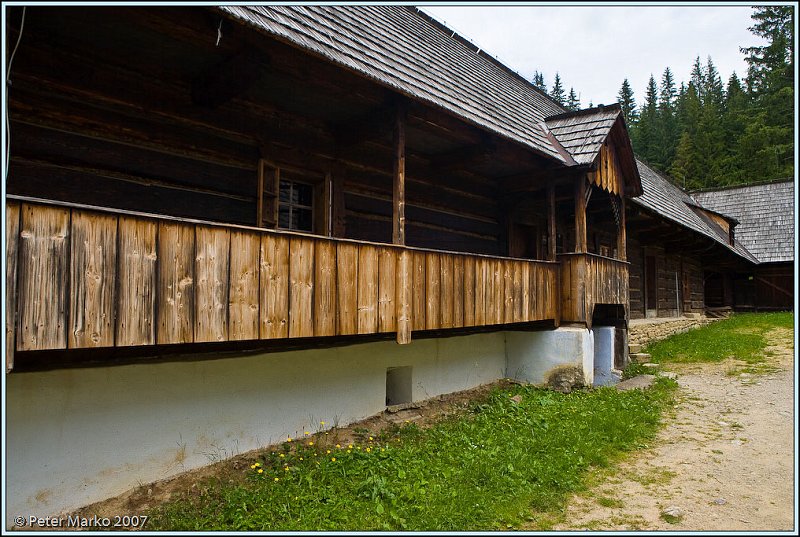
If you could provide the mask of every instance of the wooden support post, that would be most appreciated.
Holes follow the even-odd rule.
[[[405,137],[406,110],[403,103],[397,105],[394,132],[394,162],[393,185],[393,243],[400,245],[405,244]]]
[[[548,187],[547,191],[548,201],[548,252],[547,259],[550,261],[556,261],[556,242],[557,238],[556,225],[555,202],[555,186],[551,183]]]
[[[576,180],[575,197],[575,253],[587,253],[587,248],[586,212],[586,197],[587,181],[585,177],[581,176]]]
[[[412,258],[413,254],[407,250],[401,250],[399,254],[397,262],[396,277],[396,293],[397,343],[402,344],[407,344],[411,342],[412,320],[412,306],[413,298],[412,291],[413,287]]]
[[[624,197],[620,195],[619,214],[619,225],[617,239],[617,255],[618,259],[625,261],[627,260],[627,255],[626,250],[627,246],[626,237],[626,206]]]
[[[344,237],[346,232],[346,222],[344,192],[344,165],[338,162],[332,171],[331,190],[332,188],[331,199],[332,237]]]

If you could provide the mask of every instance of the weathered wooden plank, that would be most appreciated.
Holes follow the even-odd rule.
[[[437,329],[441,327],[440,300],[441,288],[440,257],[438,253],[429,252],[425,254],[426,260],[426,329]]]
[[[545,290],[537,287],[537,280],[539,273],[543,271],[543,267],[533,264],[530,267],[528,278],[528,291],[529,297],[527,310],[528,320],[533,321],[538,320],[537,302],[544,299],[544,294]]]
[[[464,258],[464,326],[468,327],[475,326],[476,322],[476,258],[470,256]]]
[[[492,284],[492,315],[489,324],[502,324],[504,321],[504,309],[505,309],[503,260],[496,259],[492,259],[491,263],[493,279]]]
[[[550,261],[556,261],[556,244],[557,240],[556,217],[555,186],[551,183],[547,189],[547,214],[548,222],[547,227],[548,231],[548,252],[547,259]]]
[[[522,262],[521,267],[520,281],[521,283],[521,294],[522,298],[520,311],[522,316],[522,321],[531,321],[530,308],[531,295],[530,274],[531,270],[536,270],[536,265],[528,262]]]
[[[449,254],[440,254],[440,308],[441,328],[452,328],[453,324],[453,307],[454,302],[453,293],[453,255]]]
[[[411,334],[413,322],[411,318],[413,307],[413,270],[412,266],[413,254],[406,250],[402,250],[399,254],[397,261],[396,273],[397,279],[396,287],[397,321],[397,342],[400,344],[407,344],[411,342]]]
[[[586,189],[592,187],[587,184],[587,180],[583,177],[578,177],[575,182],[575,194],[574,199],[575,213],[574,217],[576,237],[575,248],[575,252],[584,253],[587,251],[586,205]]]
[[[158,279],[157,344],[190,343],[194,341],[194,300],[195,226],[169,222],[160,222],[158,232]]]
[[[376,333],[378,329],[378,249],[372,246],[363,245],[359,248],[358,295],[358,334],[364,334]]]
[[[289,276],[290,280],[289,299],[289,338],[314,336],[313,307],[314,275],[314,239],[291,237],[290,242],[290,261]]]
[[[110,347],[114,345],[114,321],[117,235],[117,218],[110,215],[75,210],[72,215],[71,230],[70,274],[70,327],[68,341],[68,348]]]
[[[503,288],[504,292],[503,299],[503,313],[504,311],[502,322],[508,324],[513,323],[516,298],[514,286],[514,262],[510,260],[503,260],[501,263],[501,269],[503,272]]]
[[[271,234],[264,234],[261,238],[260,271],[260,339],[268,339],[287,338],[289,334],[289,241],[287,237]]]
[[[338,295],[337,299],[338,309],[338,335],[356,334],[358,330],[358,274],[359,270],[358,261],[359,254],[357,244],[339,243],[337,247],[337,283]]]
[[[413,252],[413,278],[412,303],[413,307],[412,318],[412,322],[413,330],[425,330],[426,326],[426,256],[424,252]]]
[[[523,314],[523,304],[525,297],[523,296],[522,273],[522,268],[525,263],[520,261],[514,261],[513,264],[513,312],[512,316],[513,322],[521,322],[525,320]]]
[[[257,233],[233,231],[230,236],[230,285],[228,310],[229,320],[229,341],[259,339],[259,306],[260,302],[259,291],[261,236]]]
[[[7,372],[12,370],[14,366],[15,338],[17,314],[17,267],[19,255],[20,204],[16,202],[7,202],[6,207],[6,298],[5,306],[6,310],[6,368]]]
[[[320,240],[315,243],[314,305],[314,336],[331,336],[336,335],[337,326],[336,321],[336,301],[337,297],[336,274],[336,242]]]
[[[69,211],[65,209],[23,204],[21,210],[18,307],[19,313],[17,340],[17,351],[66,348],[66,331],[66,301],[68,270]]]
[[[120,216],[118,224],[118,247],[117,251],[118,265],[118,291],[116,321],[116,346],[127,346],[150,345],[155,344],[155,307],[157,296],[157,282],[156,265],[157,257],[156,244],[157,226],[156,222],[139,218],[126,217]]]
[[[490,286],[492,279],[490,275],[488,259],[478,257],[475,261],[475,303],[474,326],[483,326],[487,324],[487,304],[489,300],[490,292]]]
[[[195,342],[211,342],[226,341],[228,337],[228,310],[230,251],[230,230],[223,228],[216,228],[208,226],[198,226],[194,229],[196,233],[195,260],[196,292],[195,298]]]
[[[378,331],[382,333],[389,332],[393,332],[397,330],[397,319],[396,321],[397,307],[395,301],[397,292],[396,287],[397,277],[396,273],[397,267],[397,249],[385,248],[380,248],[378,255],[378,272],[379,276],[378,289]]]
[[[465,257],[460,255],[453,256],[453,327],[458,328],[464,326],[464,261]]]

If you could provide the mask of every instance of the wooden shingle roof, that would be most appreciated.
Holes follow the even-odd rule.
[[[720,189],[692,193],[692,197],[701,205],[710,209],[736,218],[740,223],[735,229],[735,236],[761,263],[793,261],[795,257],[794,246],[794,196],[795,191],[793,180],[773,183]]]
[[[747,250],[738,236],[738,227],[733,247],[729,244],[727,238],[714,224],[710,219],[705,219],[690,208],[698,204],[693,198],[642,162],[637,160],[643,191],[642,196],[630,199],[633,203],[658,214],[667,219],[690,230],[710,238],[750,262],[757,263],[758,259]]]
[[[545,117],[560,113],[565,110],[519,75],[484,53],[449,29],[413,7],[382,5],[352,5],[322,6],[300,5],[296,6],[223,6],[219,9],[261,31],[317,55],[416,100],[441,108],[477,126],[523,145],[563,164],[567,163],[550,141],[543,126]]]
[[[602,144],[605,141],[621,112],[619,107],[596,107],[577,112],[567,113],[549,117],[546,121],[546,125],[560,143],[571,155],[578,164],[590,164],[595,160]]]

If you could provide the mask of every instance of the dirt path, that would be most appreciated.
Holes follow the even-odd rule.
[[[570,503],[563,522],[553,529],[710,531],[738,530],[745,531],[792,530],[794,526],[794,384],[792,331],[779,328],[771,333],[767,371],[759,374],[738,373],[742,364],[730,361],[724,363],[671,367],[679,376],[679,404],[652,446],[613,470],[599,473],[589,491],[574,497]]]

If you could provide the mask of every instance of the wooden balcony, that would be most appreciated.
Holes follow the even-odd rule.
[[[601,304],[624,305],[626,319],[629,297],[628,275],[629,262],[589,253],[570,253],[558,255],[558,259],[561,264],[561,290],[562,298],[561,321],[584,323],[590,327],[595,306]]]
[[[396,332],[399,343],[409,343],[412,331],[452,329],[559,319],[559,265],[555,263],[437,251],[158,216],[23,198],[7,200],[7,351],[11,360],[15,351],[119,347],[388,333]]]

